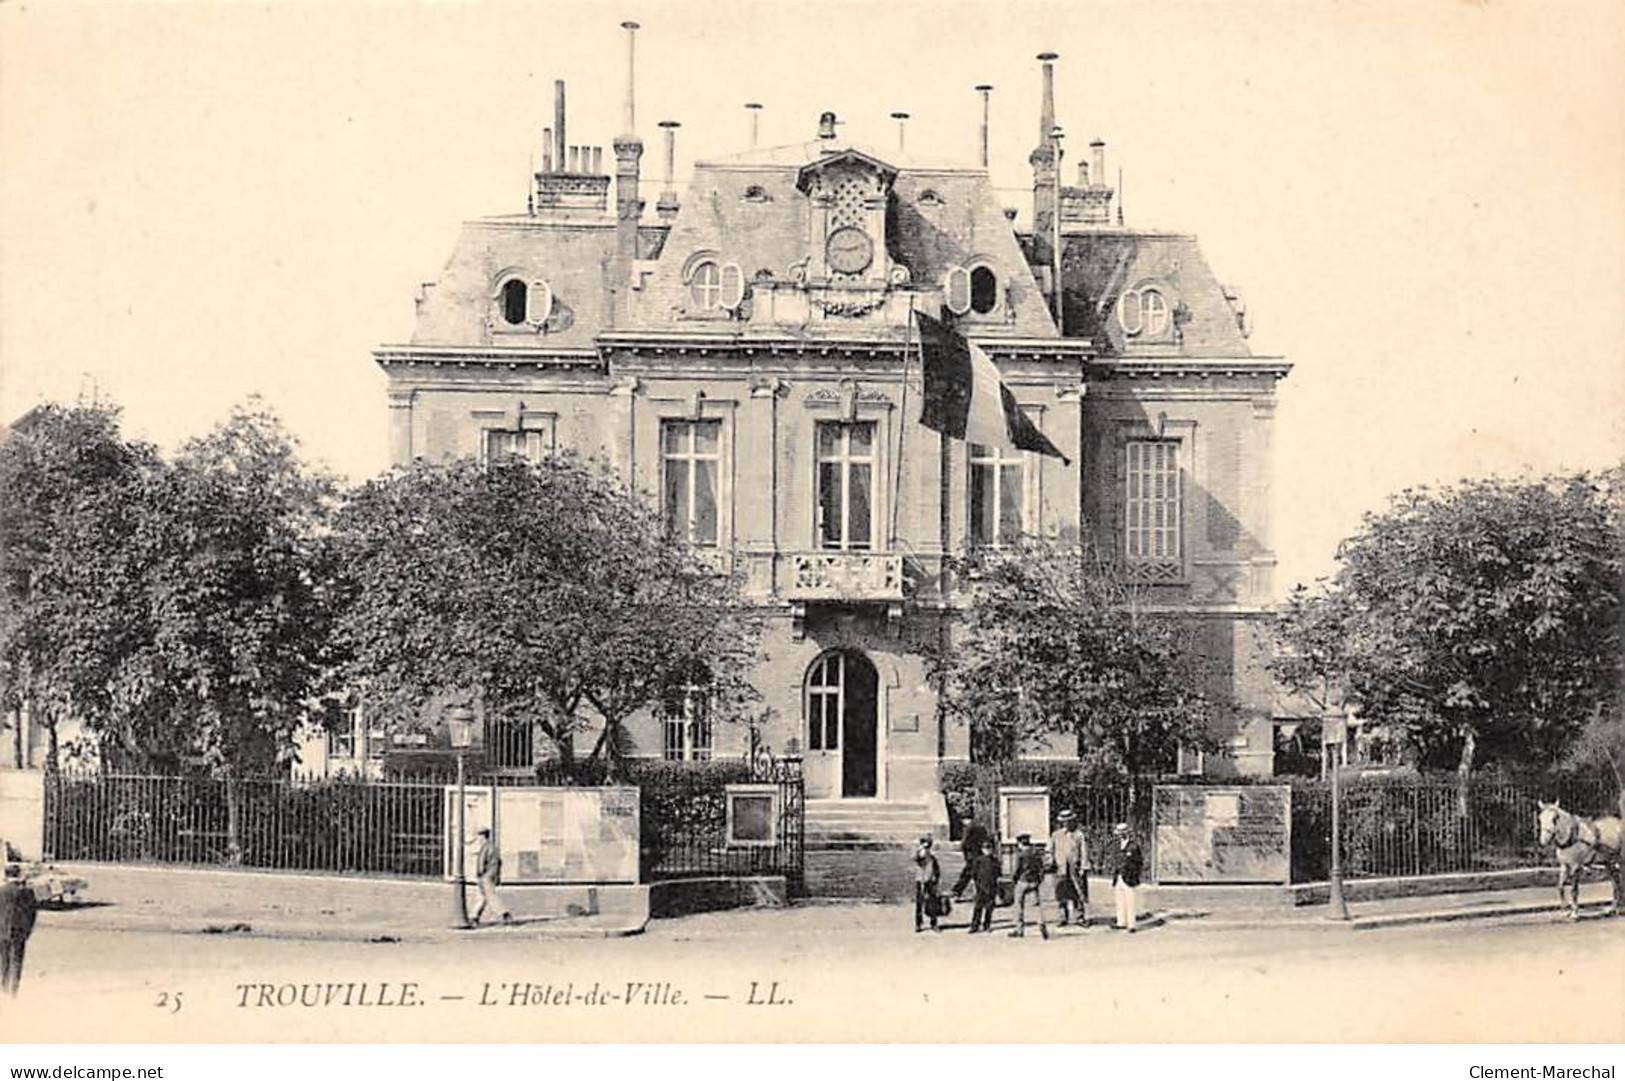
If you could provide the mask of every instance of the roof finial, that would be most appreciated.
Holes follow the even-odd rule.
[[[895,111],[890,114],[891,118],[898,122],[898,151],[903,151],[905,147],[905,133],[906,123],[910,116],[909,113],[902,111]]]
[[[759,119],[763,105],[758,102],[746,102],[744,108],[748,111],[750,118],[750,147],[758,146],[759,138]]]

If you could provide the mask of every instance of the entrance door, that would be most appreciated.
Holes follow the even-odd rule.
[[[822,752],[826,759],[838,757],[839,795],[844,798],[877,796],[878,790],[878,674],[873,664],[859,652],[842,650],[825,654],[816,661],[809,672],[807,691],[809,753]]]

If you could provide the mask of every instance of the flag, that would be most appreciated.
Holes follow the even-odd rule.
[[[993,362],[984,351],[938,319],[916,311],[920,332],[923,363],[924,401],[920,423],[951,438],[1008,450],[1023,450],[1060,458],[1068,466],[1071,461],[1040,432],[1019,408],[1010,390],[1004,385]]]

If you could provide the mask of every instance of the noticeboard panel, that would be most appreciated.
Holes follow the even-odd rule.
[[[499,788],[496,819],[503,880],[506,884],[635,883],[639,880],[640,852],[640,791],[634,787],[550,788]]]
[[[1291,789],[1286,786],[1193,786],[1157,786],[1154,791],[1153,822],[1153,861],[1155,882],[1164,883],[1198,882],[1259,883],[1288,883],[1290,879],[1290,829]]]

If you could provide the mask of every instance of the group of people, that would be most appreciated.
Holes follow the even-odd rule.
[[[1059,908],[1060,924],[1087,927],[1088,875],[1091,864],[1086,839],[1074,810],[1061,810],[1046,851],[1035,846],[1029,833],[1018,834],[1011,876],[1016,925],[1010,937],[1025,937],[1028,905],[1034,906],[1040,936],[1050,938],[1043,897],[1044,878],[1054,875],[1054,898]],[[998,905],[1002,868],[992,836],[979,826],[972,825],[962,844],[965,866],[951,893],[957,901],[971,885],[976,889],[969,933],[991,932],[993,911]],[[1137,891],[1143,872],[1143,852],[1129,825],[1119,822],[1113,829],[1113,848],[1109,861],[1115,905],[1115,927],[1133,933],[1137,922]],[[921,838],[914,854],[915,910],[915,931],[941,930],[941,870],[930,835]]]

